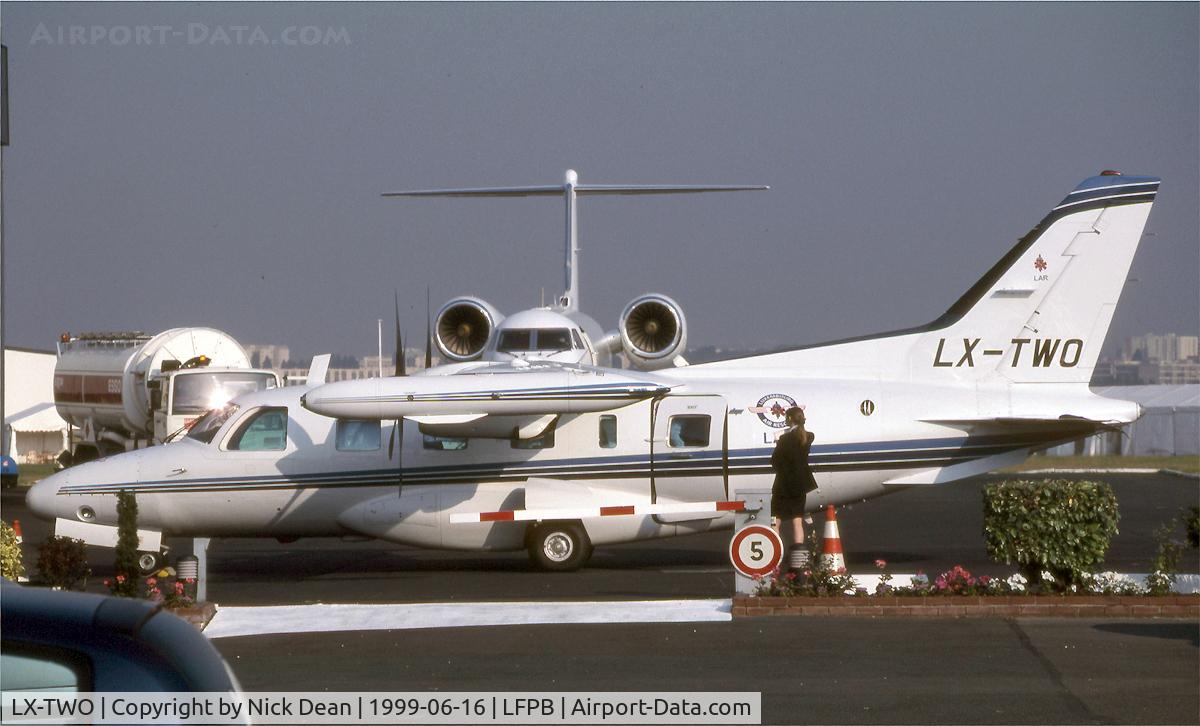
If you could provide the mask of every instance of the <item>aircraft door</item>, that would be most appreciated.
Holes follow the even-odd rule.
[[[669,396],[656,402],[652,410],[651,465],[651,490],[656,502],[682,501],[719,501],[727,498],[728,480],[727,404],[721,396]],[[723,513],[689,513],[676,515],[658,515],[657,520],[664,522],[679,522],[718,517]]]

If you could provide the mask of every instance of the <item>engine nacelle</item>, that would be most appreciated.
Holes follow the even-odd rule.
[[[445,358],[455,362],[465,362],[478,359],[504,316],[484,300],[472,297],[460,297],[447,302],[439,311],[436,318],[434,339],[438,349]]]
[[[676,357],[682,354],[686,346],[686,321],[681,308],[676,302],[667,296],[655,293],[641,296],[635,299],[626,306],[620,317],[618,328],[623,351],[637,367],[647,370],[659,369],[673,366]]]

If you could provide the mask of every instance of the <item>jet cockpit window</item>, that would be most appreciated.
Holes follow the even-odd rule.
[[[187,438],[195,439],[204,443],[211,443],[217,432],[239,409],[237,405],[231,404],[224,407],[211,410],[193,424],[188,431]]]
[[[379,420],[354,420],[338,419],[337,424],[336,447],[338,451],[378,451],[381,446],[381,425]]]
[[[572,328],[571,332],[576,349],[585,349],[585,346],[577,330],[573,329]]]
[[[502,331],[497,346],[497,350],[503,352],[523,352],[531,349],[532,345],[532,330],[528,329],[511,329]]]
[[[242,451],[276,451],[285,449],[288,417],[286,408],[264,408],[250,416],[248,420],[242,424],[230,441],[228,449]]]
[[[468,443],[468,438],[452,437],[446,437],[423,434],[422,437],[423,448],[427,450],[448,451],[453,451],[466,450]]]
[[[710,416],[706,415],[680,415],[671,417],[669,429],[669,442],[671,447],[696,447],[707,446],[709,442]]]
[[[538,350],[553,350],[557,351],[564,350],[570,350],[572,346],[569,329],[540,329],[537,333],[537,340],[536,345]]]

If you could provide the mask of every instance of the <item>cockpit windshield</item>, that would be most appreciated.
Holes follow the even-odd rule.
[[[502,331],[497,344],[497,351],[511,353],[517,353],[535,350],[542,351],[560,351],[573,349],[571,330],[566,328],[544,328],[542,329],[511,329]]]
[[[569,329],[542,329],[538,331],[537,342],[537,346],[539,350],[568,350],[572,348],[572,343]]]
[[[273,386],[275,379],[273,374],[264,372],[222,371],[218,372],[204,372],[180,374],[175,377],[173,387],[172,412],[176,414],[199,413],[224,406],[228,401],[242,394],[264,390]]]
[[[239,407],[233,403],[220,408],[212,409],[201,418],[195,422],[188,432],[187,438],[194,439],[206,443],[211,443],[216,434],[223,424],[238,411]]]
[[[532,345],[532,330],[526,329],[512,329],[502,331],[497,346],[497,350],[504,352],[523,352],[531,349]]]

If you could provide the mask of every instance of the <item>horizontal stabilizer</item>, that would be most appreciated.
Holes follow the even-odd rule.
[[[1119,431],[1123,422],[1115,421],[1100,421],[1076,416],[1065,415],[1056,418],[1022,417],[996,417],[949,419],[923,419],[921,422],[963,429],[984,429],[1003,430],[1007,432],[1020,431],[1049,431],[1062,432],[1065,436],[1076,432],[1080,435],[1104,431]]]
[[[577,195],[622,195],[675,194],[769,190],[769,186],[761,185],[607,185],[577,184],[572,187]],[[539,196],[562,196],[564,192],[564,185],[432,189],[390,192],[382,193],[383,197],[516,197]]]

